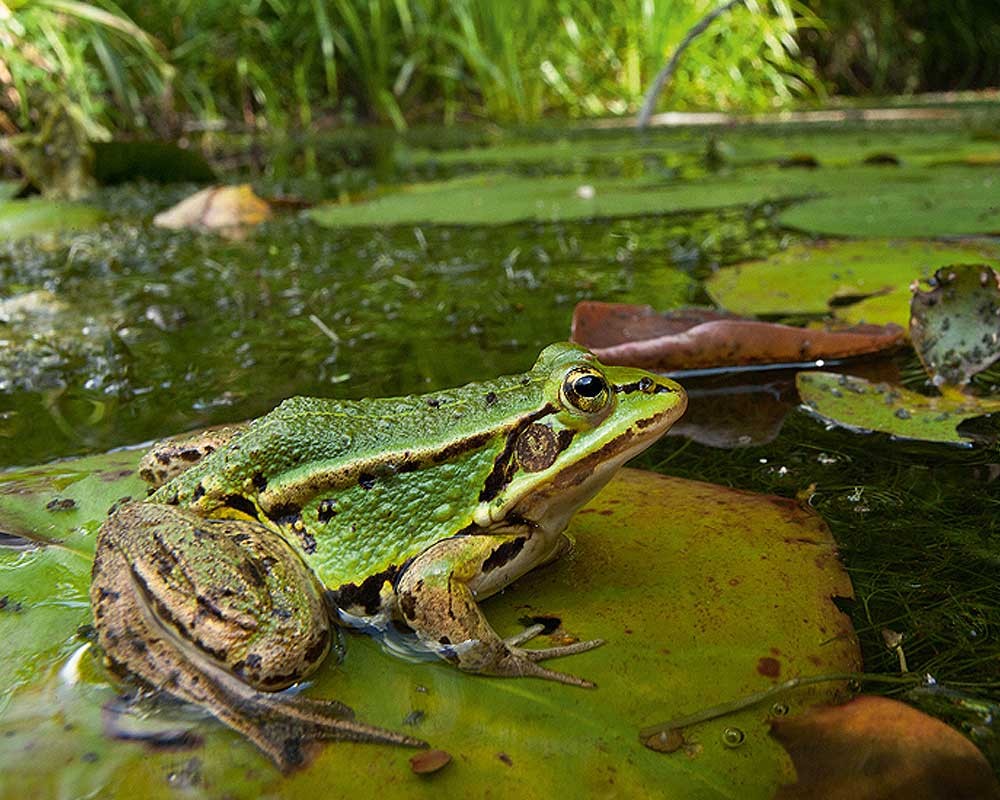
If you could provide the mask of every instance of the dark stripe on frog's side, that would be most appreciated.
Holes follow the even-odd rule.
[[[399,452],[389,452],[347,464],[319,470],[292,488],[273,481],[258,497],[258,503],[266,515],[271,518],[273,508],[292,503],[305,504],[315,496],[356,485],[364,478],[364,488],[370,488],[378,478],[416,471],[422,468],[438,465],[485,446],[498,437],[506,435],[511,449],[518,433],[531,423],[558,410],[554,404],[548,404],[495,430],[481,432],[453,440],[436,449],[409,449]],[[501,463],[502,453],[493,470],[501,475],[496,492],[506,485],[506,479],[501,479],[506,468]]]
[[[480,502],[487,502],[495,498],[510,481],[516,469],[513,457],[518,439],[524,430],[541,418],[558,410],[554,405],[548,404],[537,411],[522,418],[509,432],[503,449],[496,459],[492,470],[486,479],[479,497]]]
[[[328,590],[327,597],[334,607],[352,613],[352,609],[357,610],[363,610],[364,614],[370,616],[376,614],[381,606],[381,590],[386,582],[393,584],[397,576],[401,571],[397,566],[391,565],[387,569],[367,577],[361,584],[348,583],[340,586],[336,589]]]
[[[482,570],[484,574],[501,567],[513,560],[521,551],[527,541],[527,536],[520,536],[512,540],[504,543],[495,548],[491,554],[483,561]]]

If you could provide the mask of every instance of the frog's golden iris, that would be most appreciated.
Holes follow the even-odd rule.
[[[112,665],[178,697],[204,705],[223,722],[246,735],[285,770],[301,762],[303,744],[316,739],[349,739],[422,745],[411,737],[358,722],[337,702],[273,694],[307,676],[329,653],[333,623],[348,621],[400,625],[444,659],[467,671],[489,675],[538,677],[586,687],[589,681],[542,667],[541,660],[582,652],[602,644],[596,640],[542,649],[522,648],[537,630],[504,640],[493,631],[476,604],[533,568],[559,556],[569,546],[563,532],[572,514],[607,482],[620,465],[660,437],[683,412],[687,400],[679,385],[641,370],[601,365],[587,350],[567,343],[547,347],[529,372],[421,396],[345,401],[293,397],[259,420],[156,446],[141,464],[141,474],[159,487],[145,502],[123,504],[102,526],[97,542],[91,596],[100,643]]]

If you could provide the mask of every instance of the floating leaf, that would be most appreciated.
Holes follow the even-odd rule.
[[[957,427],[966,420],[1000,411],[1000,398],[976,397],[953,393],[932,397],[916,393],[897,385],[870,382],[862,378],[827,372],[802,372],[797,375],[796,382],[800,397],[808,410],[827,422],[859,432],[885,432],[896,438],[958,444],[971,446],[973,437],[962,433]]]
[[[964,386],[977,374],[1000,358],[1000,275],[991,266],[966,264],[946,267],[938,270],[931,281],[931,290],[922,291],[915,287],[911,305],[910,335],[915,349],[926,371],[936,385]]]
[[[840,236],[938,236],[964,234],[1000,234],[1000,181],[993,170],[948,167],[914,168],[901,167],[890,172],[879,166],[844,170],[844,175],[833,178],[825,196],[796,205],[783,212],[780,217],[781,223],[817,234]],[[855,181],[853,191],[843,181],[847,176]]]
[[[694,315],[683,310],[677,314],[659,314],[650,307],[585,301],[575,306],[572,339],[591,348],[603,363],[635,366],[656,370],[675,370],[770,364],[790,364],[826,359],[839,359],[886,351],[900,345],[905,337],[900,326],[863,326],[841,330],[809,329],[723,316],[703,321],[712,314],[704,312]]]
[[[14,239],[38,234],[88,230],[100,224],[105,218],[104,212],[97,208],[80,203],[55,201],[34,197],[33,198],[0,202],[0,239]]]
[[[660,753],[641,747],[635,732],[644,724],[737,698],[795,675],[856,670],[861,663],[849,620],[830,599],[852,593],[824,522],[792,501],[627,469],[576,516],[571,527],[574,554],[528,574],[484,606],[492,622],[503,636],[521,630],[523,617],[546,617],[555,641],[603,637],[607,645],[555,665],[598,682],[599,689],[588,691],[537,680],[494,679],[463,674],[438,660],[413,664],[387,654],[369,636],[350,636],[344,662],[327,664],[310,680],[309,695],[347,701],[365,721],[412,731],[452,755],[454,763],[429,779],[411,773],[406,749],[350,743],[328,744],[306,770],[284,777],[251,745],[215,721],[165,702],[155,712],[169,727],[194,729],[170,747],[105,737],[107,705],[124,685],[104,669],[93,647],[76,638],[76,627],[90,616],[81,601],[89,579],[88,547],[112,499],[138,492],[134,451],[5,474],[0,507],[73,551],[51,545],[29,553],[0,551],[4,591],[23,611],[0,618],[5,645],[13,634],[29,640],[43,610],[69,602],[30,662],[1,650],[0,796],[176,797],[178,787],[233,797],[344,796],[370,785],[386,798],[473,796],[493,791],[501,774],[505,791],[528,799],[562,793],[586,795],[599,785],[626,796],[645,796],[652,786],[665,795],[704,798],[767,798],[793,775],[787,756],[767,734],[766,709],[752,709],[689,729],[681,752]],[[838,691],[827,684],[792,691],[784,700],[795,714],[814,702],[828,702]],[[724,732],[733,726],[744,733],[740,748],[726,746]],[[62,512],[44,510],[51,500],[74,502]],[[114,725],[108,733],[134,727]]]
[[[213,230],[226,235],[238,236],[248,228],[257,225],[270,218],[271,212],[268,204],[254,194],[252,187],[248,183],[237,186],[211,187],[200,191],[155,216],[153,222],[160,227],[175,229],[189,228]]]
[[[825,800],[886,800],[891,797],[912,800],[993,800],[1000,798],[1000,786],[987,761],[974,745],[949,726],[903,703],[885,697],[863,696],[842,705],[813,708],[797,718],[777,719],[772,722],[772,734],[788,751],[794,761],[797,773],[797,783],[780,788],[775,800],[801,800],[821,797]]]
[[[816,233],[875,236],[921,236],[1000,232],[999,184],[990,171],[962,167],[900,168],[889,173],[880,165],[831,169],[789,170],[774,166],[739,169],[726,177],[713,176],[691,180],[665,180],[655,175],[632,180],[579,178],[574,176],[528,177],[493,174],[460,177],[445,181],[410,185],[362,203],[329,204],[313,209],[312,219],[328,227],[427,223],[452,224],[500,224],[523,220],[551,221],[707,209],[791,199],[798,201],[782,214],[781,221]],[[593,191],[578,192],[583,183]]]
[[[892,322],[905,327],[909,321],[909,285],[915,280],[929,278],[939,267],[952,263],[976,261],[1000,265],[1000,249],[983,244],[961,244],[883,239],[847,242],[832,241],[791,247],[764,260],[751,262],[719,270],[707,280],[706,288],[713,300],[731,312],[744,315],[832,314],[845,321],[884,324]]]

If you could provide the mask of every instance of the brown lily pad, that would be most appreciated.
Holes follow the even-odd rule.
[[[604,363],[630,365],[659,370],[673,370],[769,364],[788,364],[827,359],[839,359],[887,351],[902,344],[905,332],[897,325],[861,325],[841,330],[808,329],[735,317],[700,310],[682,310],[678,315],[658,313],[649,307],[588,301],[578,304],[574,312],[572,339],[592,349]]]
[[[247,229],[267,220],[271,215],[270,205],[255,194],[249,183],[236,186],[215,186],[200,191],[155,216],[153,221],[156,226],[172,229],[190,228],[215,231],[225,235],[238,236]]]
[[[930,282],[931,289],[924,291],[914,284],[911,305],[910,337],[926,371],[936,385],[964,386],[978,373],[1000,359],[1000,274],[990,266],[983,264],[962,264],[938,269]]]
[[[775,800],[800,800],[823,797],[827,800],[887,800],[892,797],[913,800],[997,800],[1000,796],[1000,785],[982,753],[959,733],[945,724],[907,705],[885,697],[863,696],[839,706],[814,707],[796,718],[775,719],[770,732],[789,752],[797,770],[797,783],[780,787]]]

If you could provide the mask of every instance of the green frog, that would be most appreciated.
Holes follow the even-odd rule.
[[[156,487],[147,500],[122,504],[107,518],[98,535],[91,593],[99,641],[111,666],[181,699],[203,705],[221,721],[247,736],[284,770],[302,764],[305,747],[323,739],[347,739],[424,746],[418,739],[359,722],[343,704],[280,691],[308,676],[329,654],[338,622],[395,627],[431,653],[467,672],[495,676],[543,678],[585,688],[593,683],[542,665],[543,660],[585,652],[603,643],[597,639],[544,648],[524,648],[540,625],[505,640],[493,630],[477,604],[530,570],[555,559],[570,546],[563,532],[574,512],[604,486],[622,464],[657,440],[684,411],[687,397],[677,383],[639,369],[604,366],[585,348],[564,342],[546,347],[529,372],[425,395],[348,401],[295,397],[249,424],[214,430],[201,440],[173,441],[154,448],[139,472]]]

